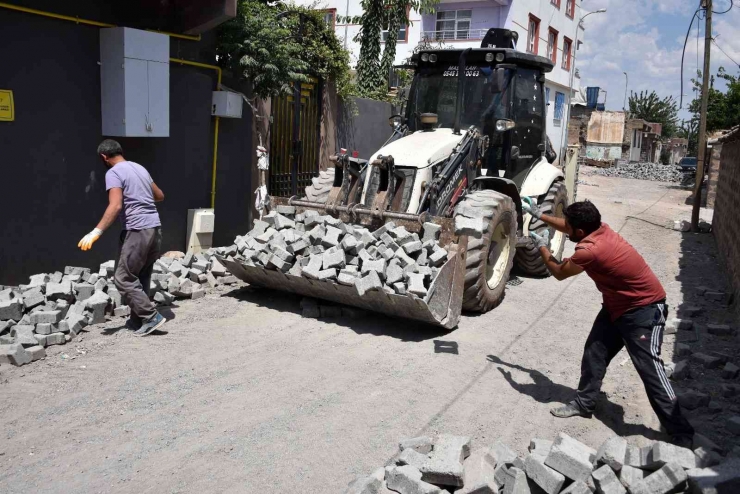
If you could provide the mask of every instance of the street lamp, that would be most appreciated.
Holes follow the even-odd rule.
[[[575,71],[575,67],[577,59],[576,55],[578,48],[578,38],[580,26],[584,19],[590,15],[595,14],[606,13],[608,9],[605,8],[587,13],[580,18],[577,24],[575,37],[573,62],[570,71],[570,76],[568,96],[568,118],[567,122],[569,122],[571,107],[571,102],[574,78]],[[567,134],[568,123],[565,127],[566,131],[561,134],[561,160],[564,153],[564,149],[566,148],[565,141],[565,137]]]
[[[628,75],[626,71],[622,73],[624,74],[626,79],[625,92],[623,107],[623,111],[627,112],[626,111],[627,94],[628,90]]]

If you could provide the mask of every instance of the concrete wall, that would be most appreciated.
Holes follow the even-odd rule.
[[[65,265],[95,266],[116,256],[119,224],[112,226],[88,253],[77,249],[78,240],[96,225],[108,202],[103,180],[106,169],[94,152],[101,139],[99,28],[0,9],[0,88],[14,90],[16,121],[0,123],[0,159],[5,172],[4,189],[0,197],[0,229],[5,235],[0,247],[0,284],[24,283],[31,274],[63,269]],[[145,166],[166,195],[166,201],[158,206],[163,221],[164,250],[184,250],[188,208],[209,207],[214,120],[210,115],[211,94],[215,87],[215,71],[172,64],[170,70],[170,138],[120,138],[126,157]],[[217,176],[215,244],[226,244],[250,226],[251,174],[253,155],[251,114],[246,106],[242,120],[221,119]],[[24,3],[29,6],[106,22],[118,22],[105,4],[91,0]],[[214,64],[214,35],[206,32],[201,42],[171,39],[171,54],[180,58]],[[226,78],[223,83],[246,92],[248,88]]]
[[[740,128],[733,133],[723,138],[722,143],[719,173],[721,180],[717,180],[716,198],[714,202],[713,231],[723,261],[731,280],[736,299],[740,289],[740,244],[737,240],[740,236],[740,183]],[[740,307],[740,304],[736,304],[736,308]]]
[[[622,152],[622,148],[621,144],[612,144],[592,143],[588,142],[586,146],[586,158],[599,161],[608,161],[610,162],[621,158]]]
[[[719,182],[719,176],[723,150],[724,145],[720,141],[708,149],[709,155],[708,166],[706,172],[707,176],[706,201],[706,208],[714,208]],[[732,151],[731,147],[728,147],[728,153]]]

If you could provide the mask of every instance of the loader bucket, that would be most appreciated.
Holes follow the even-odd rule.
[[[448,258],[423,299],[411,294],[405,295],[389,294],[382,290],[367,292],[361,297],[354,286],[341,285],[333,281],[322,281],[285,274],[279,271],[252,265],[230,257],[216,256],[234,276],[254,286],[259,286],[348,305],[397,317],[416,320],[450,329],[457,326],[461,313],[465,264],[465,246],[451,245],[448,250]]]

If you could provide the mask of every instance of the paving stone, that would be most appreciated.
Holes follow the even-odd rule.
[[[171,305],[174,301],[175,297],[174,295],[167,292],[157,292],[153,298],[154,302],[159,304],[165,306]]]
[[[66,321],[70,332],[77,334],[88,324],[88,321],[84,314],[76,313],[72,313],[67,315]]]
[[[176,290],[171,292],[173,294],[179,297],[190,297],[193,291],[198,284],[193,282],[188,279],[181,281],[180,286]]]
[[[429,265],[436,267],[442,266],[446,262],[448,253],[445,249],[435,246],[435,249],[429,257],[428,261]]]
[[[41,287],[45,285],[50,279],[48,274],[43,273],[41,274],[31,275],[29,284],[26,286],[33,287]]]
[[[510,447],[499,440],[497,440],[494,444],[492,448],[492,454],[493,454],[497,464],[504,463],[512,463],[517,457],[516,452],[510,448]]]
[[[676,463],[687,469],[697,467],[697,457],[691,449],[681,447],[662,441],[657,441],[652,446],[652,462],[648,468],[651,469],[656,469],[661,467],[668,463]]]
[[[675,334],[677,330],[690,330],[694,328],[694,323],[692,320],[688,319],[672,318],[667,321],[665,325],[665,334]]]
[[[323,262],[321,255],[312,255],[307,259],[309,259],[308,264],[302,268],[301,276],[311,279],[318,279],[319,273],[321,270]]]
[[[722,457],[715,451],[710,450],[703,447],[698,447],[693,450],[697,458],[697,468],[704,468],[713,466],[718,464],[722,461]]]
[[[357,478],[349,484],[347,488],[344,492],[344,494],[380,494],[383,481],[372,475]]]
[[[346,255],[344,251],[340,248],[333,248],[324,252],[322,256],[322,269],[343,269],[346,265]]]
[[[62,318],[62,313],[58,310],[45,311],[41,310],[43,311],[38,311],[31,314],[30,317],[31,324],[48,323],[55,323],[59,322]]]
[[[403,451],[407,449],[412,449],[419,453],[423,454],[427,454],[431,452],[433,447],[433,442],[431,438],[426,436],[420,436],[413,438],[405,439],[399,443],[399,451]]]
[[[375,271],[370,271],[367,275],[360,278],[356,278],[355,282],[355,286],[359,295],[362,296],[367,292],[373,290],[382,290],[383,285],[378,275]]]
[[[434,223],[428,222],[423,223],[423,236],[422,241],[424,242],[429,241],[433,241],[437,242],[438,241],[441,229],[441,226]]]
[[[403,250],[409,255],[413,255],[419,253],[422,249],[422,241],[412,241],[406,243],[402,245]]]
[[[105,291],[107,286],[107,282],[103,279],[99,279],[94,285],[95,291]]]
[[[10,330],[16,323],[16,322],[12,320],[7,320],[9,321],[0,321],[0,336],[10,332]]]
[[[318,245],[322,240],[326,234],[326,229],[321,225],[317,225],[308,232],[308,238],[313,245]]]
[[[565,476],[545,464],[544,457],[534,453],[530,453],[525,459],[525,468],[527,476],[539,486],[544,491],[548,494],[556,494],[560,492],[565,482]]]
[[[592,491],[589,486],[585,483],[581,481],[574,482],[559,494],[592,494]]]
[[[302,272],[303,270],[302,266],[298,263],[296,262],[286,274],[298,277],[302,276]]]
[[[334,247],[338,246],[340,242],[339,236],[343,233],[338,228],[331,226],[326,226],[326,233],[321,240],[321,245],[327,248]]]
[[[682,488],[686,482],[688,477],[683,467],[679,463],[671,462],[666,464],[657,471],[651,474],[641,481],[634,484],[631,489],[631,494],[666,494],[675,490]]]
[[[596,460],[599,463],[609,465],[613,470],[618,471],[622,468],[625,463],[625,460],[627,448],[627,441],[623,438],[619,436],[612,436],[603,443],[597,451]]]
[[[496,461],[489,448],[484,448],[472,452],[468,458],[463,462],[463,487],[459,490],[455,491],[456,494],[498,494],[499,487],[495,480],[495,465]]]
[[[370,260],[362,262],[361,270],[361,274],[364,275],[371,271],[376,272],[381,280],[384,280],[386,277],[386,262],[382,258],[377,260]]]
[[[675,346],[675,355],[678,356],[688,356],[692,354],[691,348],[689,345],[682,343],[676,343]]]
[[[428,459],[427,454],[423,454],[418,452],[411,448],[407,448],[399,453],[396,457],[395,463],[400,466],[405,465],[410,465],[416,468],[421,468]]]
[[[512,467],[507,470],[507,474],[503,494],[530,494],[531,491],[529,485],[527,475],[522,469],[516,467]]]
[[[394,292],[400,295],[406,295],[407,293],[407,288],[405,283],[401,282],[395,282],[397,283],[393,283],[393,288]]]
[[[23,304],[25,308],[24,310],[27,311],[36,307],[42,305],[47,301],[42,291],[41,287],[37,287],[23,293],[22,298]]]
[[[688,478],[689,492],[699,494],[734,494],[740,492],[740,458],[729,458],[719,465],[709,468],[703,468],[691,469],[686,472]]]
[[[708,333],[718,336],[729,336],[734,334],[734,330],[730,325],[724,324],[707,324],[706,327]]]
[[[0,302],[7,301],[9,301],[17,297],[17,295],[14,290],[10,288],[8,288],[0,290]]]
[[[545,439],[539,438],[532,438],[529,445],[528,450],[531,453],[536,454],[543,457],[547,457],[553,445],[553,441]]]
[[[353,274],[350,274],[342,270],[337,277],[337,283],[347,286],[354,286],[357,276]]]
[[[622,484],[626,489],[631,490],[632,486],[638,482],[642,481],[646,477],[647,473],[645,470],[628,465],[624,465],[620,470],[618,474],[619,479]]]
[[[188,280],[189,279],[192,281],[197,283],[200,276],[204,273],[197,269],[192,268],[187,271]],[[168,290],[169,286],[169,279],[167,278],[163,280],[159,280],[155,283],[155,287],[161,290]]]
[[[722,384],[720,387],[722,396],[726,398],[730,398],[740,394],[740,386],[733,384]]]
[[[402,245],[407,242],[412,241],[412,234],[404,226],[400,226],[395,228],[388,230],[388,234],[394,239],[394,241],[400,245]]]
[[[277,212],[274,218],[274,226],[277,230],[281,230],[289,228],[295,228],[295,221]]]
[[[402,466],[388,467],[386,469],[385,481],[388,488],[400,494],[441,494],[442,490],[438,487],[422,480],[422,473],[416,468],[409,465]]]
[[[187,268],[182,265],[179,261],[174,261],[167,267],[167,271],[179,277],[185,273]],[[207,263],[200,261],[196,261],[191,263],[191,267],[203,271],[207,270]]]
[[[19,324],[12,327],[10,331],[10,335],[14,340],[15,342],[20,344],[24,347],[28,347],[37,345],[38,341],[35,337],[34,330],[36,326],[30,325]]]
[[[53,332],[53,328],[51,323],[40,323],[35,325],[35,329],[34,331],[36,334],[47,335]]]
[[[19,321],[23,316],[23,302],[19,299],[16,298],[11,300],[5,301],[0,301],[0,320],[11,320]]]
[[[728,362],[725,365],[722,371],[722,377],[726,379],[735,379],[740,371],[740,367],[732,363]]]
[[[604,465],[596,470],[592,474],[597,490],[600,494],[626,494],[626,490],[612,469],[609,465]]]
[[[357,254],[358,250],[358,245],[362,244],[352,235],[345,235],[342,240],[340,244],[341,249],[345,251],[350,253]],[[364,249],[364,244],[362,246]]]
[[[120,307],[116,307],[113,312],[113,315],[118,317],[122,317],[129,316],[130,314],[130,307],[128,306],[122,306]]]
[[[593,469],[593,461],[597,452],[593,449],[587,446],[564,433],[559,433],[545,461],[545,465],[557,471],[572,480],[580,480],[584,481],[590,476]]]
[[[123,305],[123,299],[121,294],[114,286],[113,288],[109,285],[107,293],[113,306],[116,307]],[[179,278],[175,277],[174,278],[179,280]],[[173,279],[170,277],[170,281]],[[168,286],[169,289],[169,283]]]
[[[284,260],[276,254],[272,254],[269,258],[266,267],[275,269],[284,273],[288,271],[292,267],[292,263]]]
[[[395,223],[393,221],[389,221],[373,232],[372,234],[376,239],[380,240],[383,235],[390,231],[395,229],[396,227]]]
[[[670,377],[674,380],[679,381],[683,380],[691,376],[691,372],[689,364],[688,366],[688,361],[684,360],[675,363]]]
[[[691,354],[691,360],[698,363],[702,364],[705,368],[709,369],[718,368],[723,364],[722,359],[714,356],[699,352]]]
[[[80,284],[76,284],[74,288],[76,292],[76,300],[84,301],[88,298],[94,294],[95,288],[92,284],[82,283]]]
[[[335,269],[325,269],[318,272],[317,279],[323,281],[327,281],[336,279],[337,275],[337,270]]]
[[[408,285],[407,290],[408,292],[423,298],[427,295],[428,291],[424,284],[424,275],[416,273],[407,273]]]
[[[66,342],[64,333],[53,333],[46,336],[46,346],[58,345],[65,344]]]
[[[408,256],[402,249],[395,250],[394,258],[399,260],[401,267],[405,268],[408,266],[415,264],[414,259]]]
[[[425,482],[429,482],[437,485],[454,486],[459,487],[463,486],[463,460],[470,455],[470,438],[465,436],[458,436],[446,434],[440,434],[435,442],[434,447],[427,462],[421,469],[422,478]]]
[[[726,429],[736,435],[740,435],[740,416],[735,416],[728,418],[725,424]]]
[[[194,300],[206,297],[206,293],[205,289],[198,285],[198,287],[194,289],[193,290],[190,296],[191,299]]]
[[[17,366],[25,365],[32,362],[32,355],[19,343],[13,343],[11,344],[0,344],[0,363],[8,363]]]
[[[36,361],[42,359],[46,357],[46,352],[43,346],[38,345],[27,348],[26,350],[30,355],[32,361]]]

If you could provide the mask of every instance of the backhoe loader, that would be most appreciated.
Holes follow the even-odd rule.
[[[439,243],[449,254],[426,297],[393,294],[380,290],[359,295],[353,288],[330,281],[309,279],[239,262],[232,258],[222,259],[232,273],[252,284],[324,299],[450,328],[456,327],[462,310],[485,313],[501,304],[513,265],[525,274],[545,277],[548,273],[527,232],[534,230],[541,233],[549,227],[522,212],[522,197],[534,198],[544,213],[562,217],[568,199],[563,173],[551,163],[556,159],[546,135],[545,75],[554,68],[549,59],[515,50],[517,33],[502,29],[490,29],[478,49],[448,50],[422,50],[410,60],[414,75],[403,115],[393,115],[390,120],[395,136],[365,162],[340,151],[306,190],[305,198],[272,198],[273,204],[294,206],[299,211],[315,210],[350,223],[376,229],[391,221],[419,233],[426,221],[442,226]],[[551,230],[551,251],[559,258],[563,252],[564,234]],[[471,219],[484,226],[474,231],[459,226]]]

